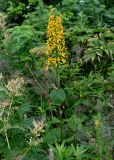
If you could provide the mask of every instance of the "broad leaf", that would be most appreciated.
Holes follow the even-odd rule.
[[[50,94],[51,102],[52,100],[53,105],[55,105],[59,106],[60,105],[65,101],[66,97],[64,90],[60,89],[56,90],[52,90]]]

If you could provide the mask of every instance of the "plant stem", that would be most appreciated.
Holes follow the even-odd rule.
[[[6,121],[7,124],[3,123],[4,125],[4,126],[8,124],[10,113],[12,105],[13,99],[14,98],[11,98],[10,107],[9,105],[9,110]],[[6,143],[7,141],[8,148],[10,151],[10,146],[8,136],[7,131],[5,131]]]
[[[49,73],[48,69],[46,69],[45,72],[45,85],[46,95],[48,103],[49,109],[50,107],[50,113],[53,120],[53,113],[51,105],[51,103],[49,95],[49,75],[48,77]]]
[[[29,151],[31,149],[31,145],[19,158],[19,159],[16,160],[22,160]]]
[[[59,108],[59,112],[60,124],[61,137],[62,140],[63,134],[63,130],[62,132],[63,125],[62,112],[60,105]]]
[[[9,110],[7,118],[7,123],[9,119],[9,118],[12,105],[13,99],[14,98],[11,98],[10,107],[9,105]]]
[[[28,68],[32,76],[39,87],[41,88],[45,95],[46,95],[46,92],[45,91],[36,78],[31,69],[29,65],[27,63],[26,65]]]
[[[8,136],[6,131],[5,133],[6,140],[8,147],[9,151],[10,150],[10,146]]]
[[[37,84],[42,90],[43,91],[45,96],[46,96],[48,103],[48,104],[50,108],[51,117],[53,118],[53,114],[51,106],[51,104],[48,91],[48,69],[46,74],[46,70],[45,72],[45,76],[46,88],[46,92],[44,89],[40,84],[34,75],[29,65],[27,63],[26,65],[28,68],[32,76]]]
[[[59,71],[59,65],[57,61],[57,88],[59,89],[60,84],[60,80]]]

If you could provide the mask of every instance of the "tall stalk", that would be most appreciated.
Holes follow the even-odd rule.
[[[48,104],[50,111],[51,117],[53,120],[53,113],[52,109],[51,102],[49,95],[49,70],[47,68],[45,71],[45,91],[47,99]]]

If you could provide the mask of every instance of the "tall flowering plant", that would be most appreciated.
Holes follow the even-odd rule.
[[[45,73],[45,80],[46,94],[48,98],[48,105],[49,105],[52,118],[53,118],[53,115],[51,105],[51,101],[49,97],[48,80],[48,72],[50,67],[54,67],[56,69],[57,77],[57,88],[59,88],[60,82],[59,71],[60,67],[58,67],[62,64],[65,64],[67,59],[65,44],[64,35],[64,29],[63,29],[61,16],[59,13],[59,15],[55,17],[54,10],[55,9],[51,9],[51,11],[48,23],[47,32],[47,47],[46,54],[47,60],[46,58]]]
[[[47,38],[47,49],[46,53],[47,59],[46,69],[47,69],[51,66],[58,66],[58,64],[62,64],[66,63],[67,55],[66,57],[66,52],[64,36],[64,28],[63,30],[61,15],[59,14],[55,19],[54,13],[54,9],[52,9],[51,12],[48,23]]]

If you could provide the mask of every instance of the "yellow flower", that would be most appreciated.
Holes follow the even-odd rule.
[[[48,59],[46,65],[46,69],[51,65],[57,66],[58,63],[66,63],[66,59],[67,57],[65,52],[66,52],[65,44],[64,35],[64,30],[62,24],[62,20],[60,14],[55,18],[54,15],[54,9],[52,9],[51,12],[48,23],[47,32],[47,53],[46,51],[47,59]]]
[[[95,126],[98,127],[102,124],[101,123],[99,120],[95,120]]]

